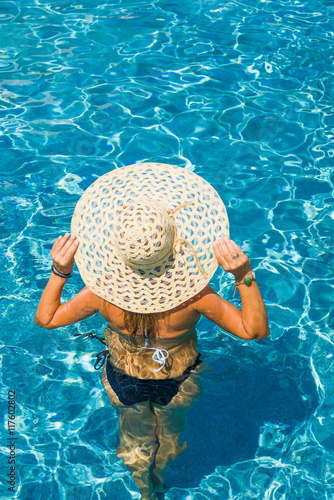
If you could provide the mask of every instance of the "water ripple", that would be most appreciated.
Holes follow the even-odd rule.
[[[141,160],[170,162],[188,168],[205,177],[218,190],[228,208],[232,236],[251,257],[268,308],[272,337],[255,343],[238,342],[203,320],[199,329],[200,349],[212,370],[203,380],[204,394],[194,407],[185,432],[189,447],[180,461],[169,468],[167,500],[186,499],[332,499],[334,466],[333,453],[333,300],[334,80],[332,68],[334,41],[334,10],[329,1],[281,0],[220,3],[216,0],[184,2],[117,0],[97,4],[94,0],[77,3],[68,0],[19,2],[5,1],[1,3],[0,64],[0,141],[3,158],[0,167],[0,219],[2,323],[2,339],[0,344],[2,395],[14,387],[18,394],[17,492],[21,499],[140,498],[128,472],[116,455],[117,420],[92,366],[97,345],[72,337],[73,333],[102,332],[103,321],[95,318],[53,333],[39,331],[33,324],[34,310],[49,275],[49,252],[55,237],[69,229],[73,208],[82,192],[99,176],[112,169]],[[236,305],[232,281],[221,272],[213,280],[213,286]],[[64,290],[66,300],[83,286],[77,274]],[[210,427],[206,417],[210,401]]]

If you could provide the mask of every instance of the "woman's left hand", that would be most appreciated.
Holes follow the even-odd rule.
[[[216,257],[219,263],[225,271],[232,273],[235,277],[236,281],[244,277],[251,269],[251,265],[250,260],[243,252],[240,248],[234,241],[225,237],[223,238],[219,238],[217,242],[213,243],[213,249]]]
[[[79,243],[75,236],[68,237],[71,236],[67,233],[63,236],[59,236],[55,242],[51,250],[51,255],[54,265],[59,272],[66,274],[70,274],[73,268],[74,262],[74,256],[78,247]]]

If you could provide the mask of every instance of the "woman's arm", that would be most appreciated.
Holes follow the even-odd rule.
[[[269,333],[267,314],[261,293],[256,282],[252,281],[249,287],[243,283],[237,287],[240,294],[242,307],[241,311],[232,304],[221,297],[209,286],[204,289],[195,305],[195,309],[206,317],[225,330],[243,339],[261,339],[267,337]],[[221,238],[213,246],[215,255],[219,263],[225,271],[231,272],[235,276],[236,282],[243,279],[246,275],[251,273],[251,264],[249,259],[235,243],[227,238]]]
[[[64,286],[67,279],[52,272],[49,280],[41,297],[35,317],[35,325],[50,329],[56,328],[74,323],[90,316],[99,311],[101,299],[91,292],[86,287],[68,302],[61,304],[61,297]],[[73,268],[74,262],[74,256],[78,246],[78,242],[74,236],[69,237],[69,233],[64,236],[60,236],[56,241],[51,251],[51,255],[54,266],[61,274],[70,274]]]

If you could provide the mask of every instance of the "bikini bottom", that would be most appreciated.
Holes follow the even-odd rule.
[[[164,406],[168,405],[179,390],[179,386],[188,378],[190,374],[202,361],[199,354],[192,366],[188,367],[182,375],[176,378],[158,380],[150,379],[139,379],[130,376],[121,370],[115,368],[107,358],[106,371],[108,381],[113,390],[117,395],[120,402],[127,406],[146,401],[150,401],[157,404]]]

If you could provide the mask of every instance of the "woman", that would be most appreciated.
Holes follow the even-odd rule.
[[[52,274],[40,300],[35,320],[37,325],[50,329],[72,324],[99,312],[109,325],[105,332],[109,353],[103,370],[102,379],[111,402],[118,410],[120,444],[116,452],[128,467],[144,499],[156,499],[164,489],[163,482],[167,463],[181,452],[179,437],[184,427],[184,416],[192,401],[200,393],[199,374],[204,369],[197,350],[196,324],[202,314],[229,333],[246,340],[266,338],[269,334],[266,309],[248,258],[228,235],[228,222],[224,204],[213,188],[203,179],[185,169],[163,164],[146,163],[115,170],[101,177],[90,186],[79,201],[72,222],[72,237],[67,234],[57,239],[51,251],[53,263]],[[235,286],[240,294],[242,306],[241,311],[216,293],[208,283],[219,264],[235,276]],[[62,304],[60,300],[63,288],[72,271],[75,259],[86,286],[71,300]]]

